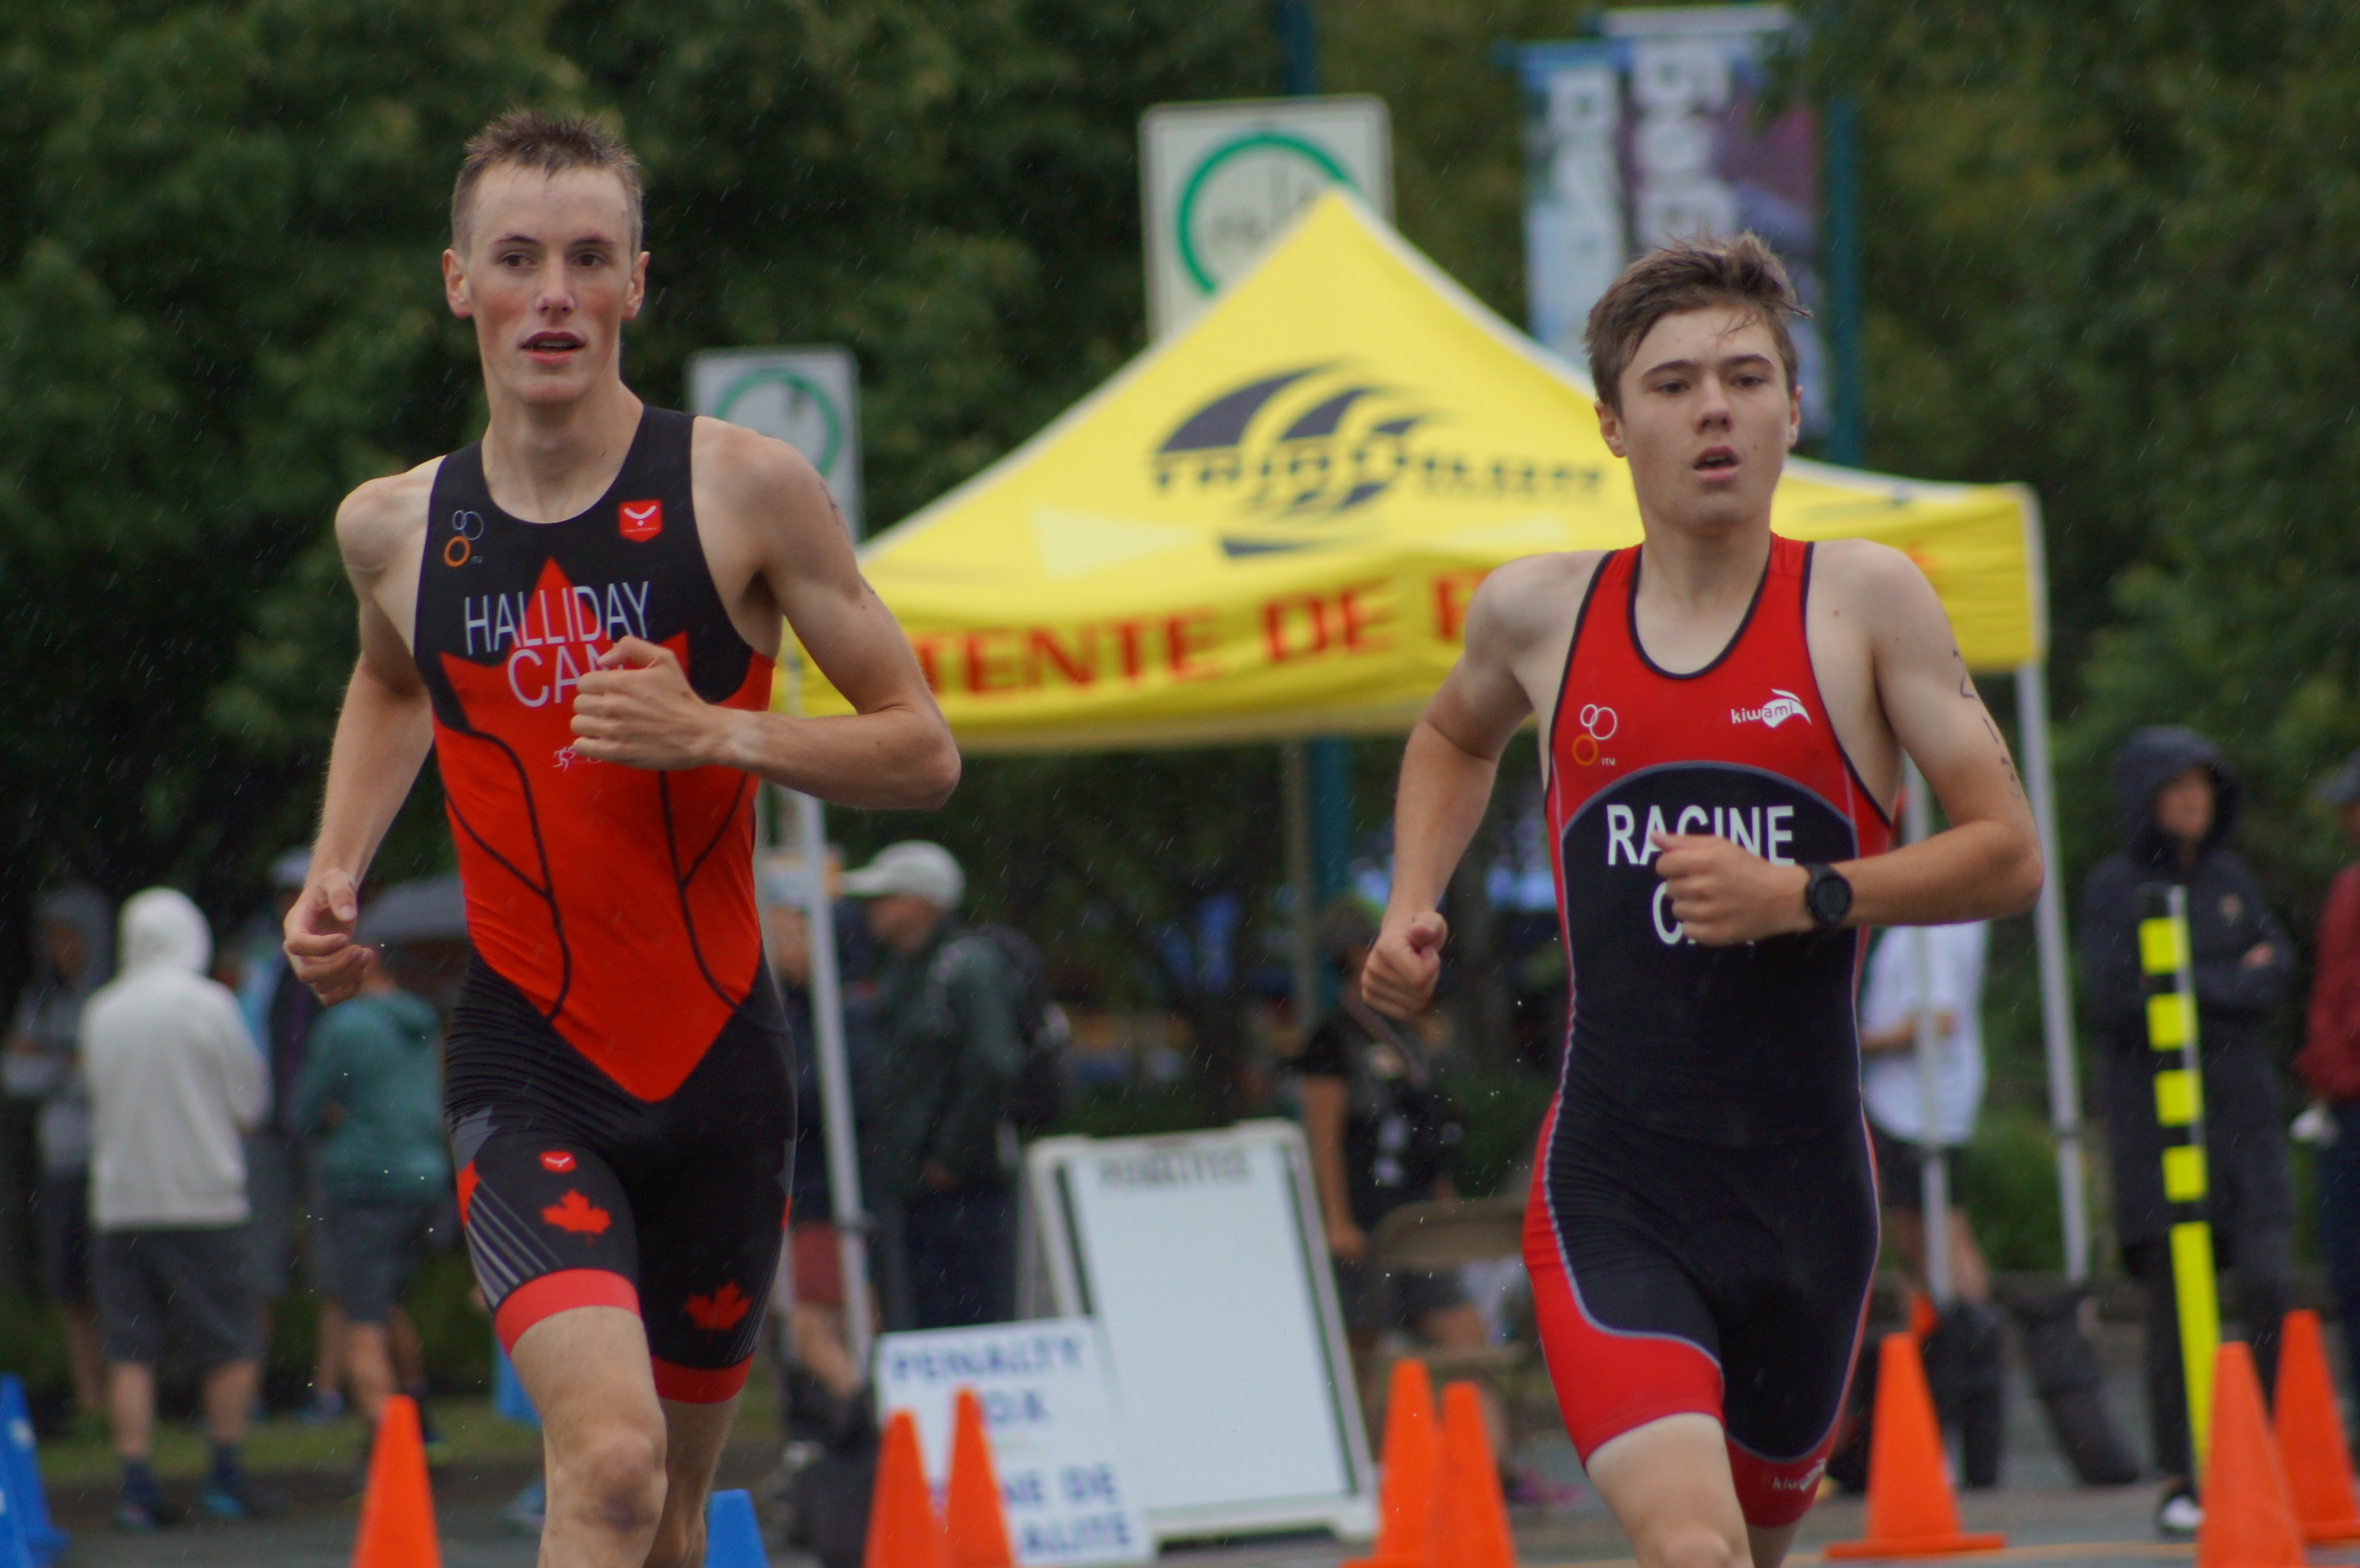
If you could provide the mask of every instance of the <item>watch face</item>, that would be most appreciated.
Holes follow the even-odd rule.
[[[1840,922],[1848,912],[1851,900],[1849,884],[1834,873],[1823,873],[1812,879],[1808,888],[1810,912],[1821,925],[1832,926]]]

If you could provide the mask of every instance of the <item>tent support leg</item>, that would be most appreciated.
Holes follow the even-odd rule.
[[[1948,1157],[1939,1141],[1937,1078],[1939,1044],[1936,1029],[1928,930],[1922,925],[1908,929],[1916,997],[1915,1064],[1918,1094],[1922,1237],[1924,1241],[1924,1279],[1928,1293],[1938,1309],[1948,1310],[1953,1299],[1949,1238]],[[1915,763],[1904,757],[1905,831],[1907,843],[1921,843],[1931,834],[1931,803],[1926,784]]]
[[[1317,900],[1313,882],[1310,808],[1309,761],[1305,742],[1284,742],[1281,747],[1284,822],[1284,869],[1292,895],[1292,1012],[1299,1040],[1306,1040],[1316,1021],[1319,974],[1316,937]]]
[[[2039,662],[2027,662],[2016,670],[2017,713],[2026,780],[2047,871],[2035,911],[2044,1038],[2067,1278],[2077,1284],[2090,1278],[2091,1240],[2083,1180],[2080,1097],[2070,985],[2067,937],[2049,740],[2045,670]]]

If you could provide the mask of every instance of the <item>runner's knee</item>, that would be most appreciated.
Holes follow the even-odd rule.
[[[609,1421],[552,1445],[553,1467],[581,1499],[581,1509],[597,1523],[618,1533],[629,1534],[652,1529],[659,1520],[666,1486],[664,1438],[660,1425],[652,1429],[628,1421]]]
[[[1642,1530],[1633,1541],[1634,1553],[1641,1568],[1753,1568],[1750,1549],[1743,1540],[1732,1540],[1710,1525],[1690,1519],[1665,1520],[1657,1529]]]

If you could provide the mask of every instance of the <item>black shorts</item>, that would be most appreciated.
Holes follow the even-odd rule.
[[[348,1322],[366,1325],[382,1324],[402,1295],[444,1212],[444,1200],[369,1202],[326,1200],[314,1237],[314,1269],[320,1293],[341,1309]]]
[[[92,1274],[92,1232],[88,1215],[90,1178],[88,1170],[42,1172],[37,1191],[38,1224],[43,1284],[49,1300],[55,1303],[85,1306],[93,1302]]]
[[[1924,1149],[1916,1142],[1890,1135],[1872,1123],[1870,1128],[1882,1207],[1888,1209],[1921,1209],[1924,1203],[1922,1174]],[[1958,1203],[1962,1149],[1955,1146],[1942,1148],[1950,1180],[1947,1191],[1953,1208]]]
[[[765,974],[677,1090],[659,1102],[631,1096],[558,1035],[515,987],[475,961],[453,1017],[446,1055],[446,1094],[462,1220],[478,1279],[505,1348],[541,1320],[578,1306],[614,1306],[639,1312],[645,1325],[658,1395],[672,1401],[725,1402],[742,1388],[775,1272],[787,1215],[794,1116],[791,1045],[776,988]]]
[[[1568,1431],[1584,1462],[1612,1438],[1671,1414],[1705,1413],[1722,1423],[1739,1499],[1748,1523],[1764,1528],[1794,1523],[1815,1499],[1860,1341],[1880,1236],[1868,1141],[1863,1122],[1769,1147],[1730,1147],[1690,1141],[1559,1101],[1544,1126],[1524,1246],[1542,1345]]]
[[[1414,1330],[1426,1315],[1467,1304],[1468,1298],[1457,1272],[1408,1269],[1388,1270],[1374,1276],[1365,1262],[1332,1259],[1341,1311],[1349,1334],[1371,1334]]]
[[[250,1278],[248,1229],[242,1222],[235,1225],[100,1232],[95,1238],[94,1274],[104,1354],[107,1362],[156,1366],[168,1360],[204,1370],[257,1356],[258,1325]]]

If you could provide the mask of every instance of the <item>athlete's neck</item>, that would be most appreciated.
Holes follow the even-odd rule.
[[[1765,521],[1762,526],[1706,534],[1651,527],[1642,547],[1636,609],[1637,630],[1643,650],[1660,667],[1678,674],[1702,668],[1720,656],[1746,614],[1766,567],[1772,539]]]
[[[598,500],[618,474],[639,424],[644,404],[617,377],[598,382],[583,397],[560,403],[535,403],[491,389],[491,417],[481,444],[485,479],[496,506],[520,521],[552,524],[576,516]]]
[[[1648,529],[1642,549],[1642,602],[1651,602],[1675,613],[1696,612],[1710,614],[1732,599],[1750,602],[1767,561],[1772,539],[1766,520],[1759,527],[1704,534],[1661,528]]]

